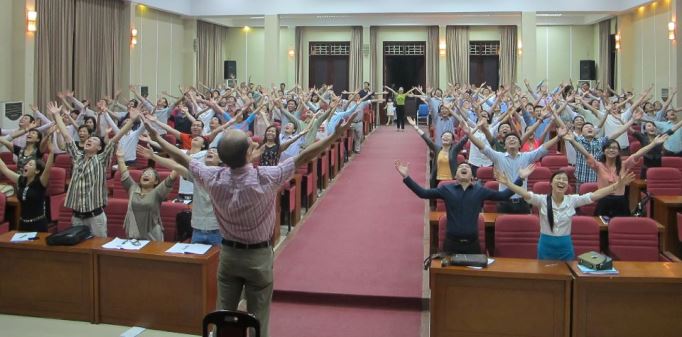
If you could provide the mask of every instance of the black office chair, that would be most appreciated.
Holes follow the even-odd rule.
[[[240,311],[219,310],[206,315],[203,320],[203,337],[249,337],[260,337],[260,323],[256,317],[252,314]],[[209,336],[209,326],[214,325],[213,334]],[[255,335],[249,333],[249,328],[253,328]]]

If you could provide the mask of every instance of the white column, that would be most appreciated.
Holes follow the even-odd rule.
[[[439,25],[439,70],[438,68],[439,74],[439,81],[438,85],[444,92],[448,84],[447,64],[447,59],[446,54],[441,54],[440,50],[441,44],[446,42],[446,25]],[[447,49],[447,44],[446,47]]]
[[[522,12],[521,18],[520,39],[522,46],[522,51],[519,57],[521,66],[520,71],[517,76],[518,81],[522,81],[525,77],[532,83],[536,83],[541,79],[536,76],[536,60],[537,56],[536,45],[536,12]]]
[[[265,23],[264,28],[264,41],[265,45],[263,50],[273,52],[264,57],[264,64],[263,66],[265,70],[264,77],[264,84],[277,83],[283,82],[279,75],[280,65],[280,58],[278,57],[280,50],[280,30],[279,15],[266,15],[264,19]]]
[[[363,55],[363,66],[362,77],[363,81],[369,81],[372,89],[376,88],[376,83],[371,83],[370,64],[371,60],[371,52],[369,47],[370,43],[370,25],[363,25],[363,41],[362,45]]]

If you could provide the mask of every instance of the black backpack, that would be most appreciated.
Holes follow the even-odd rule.
[[[93,236],[92,235],[89,226],[73,226],[61,232],[52,234],[46,238],[46,243],[49,245],[75,245]]]
[[[188,239],[192,237],[192,229],[191,225],[192,211],[186,210],[181,212],[177,213],[176,218],[176,236],[175,241],[183,242]]]

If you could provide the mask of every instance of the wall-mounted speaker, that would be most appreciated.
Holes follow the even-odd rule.
[[[595,61],[593,60],[581,60],[580,63],[580,80],[596,80],[596,70]]]

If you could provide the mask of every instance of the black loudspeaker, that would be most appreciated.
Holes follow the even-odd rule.
[[[237,77],[237,68],[236,61],[232,60],[225,60],[224,63],[224,79],[236,79]]]
[[[595,60],[581,60],[580,63],[580,80],[596,80]]]
[[[140,94],[141,96],[146,98],[149,95],[148,88],[149,90],[148,86],[141,86],[140,90]]]

